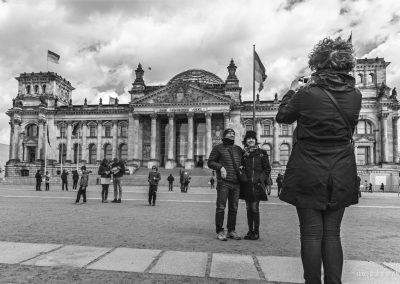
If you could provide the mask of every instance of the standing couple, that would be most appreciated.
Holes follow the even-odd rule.
[[[243,239],[250,240],[255,240],[259,239],[259,227],[260,221],[259,206],[260,200],[268,200],[266,189],[269,179],[271,169],[267,152],[258,147],[256,133],[253,131],[247,131],[243,141],[244,149],[234,144],[235,136],[235,131],[229,127],[223,133],[222,144],[216,145],[211,152],[208,161],[209,168],[215,170],[217,175],[217,192],[216,213],[215,217],[217,240],[225,241],[229,238],[237,240],[242,239],[235,229],[239,198],[244,199],[246,203],[248,226],[249,230]],[[227,234],[223,228],[224,216],[224,211],[228,200],[228,207]],[[244,171],[247,181],[240,186],[239,176],[242,170]]]

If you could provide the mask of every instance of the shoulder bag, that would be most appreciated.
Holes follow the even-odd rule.
[[[240,183],[247,183],[248,181],[247,177],[245,172],[238,168],[236,164],[233,155],[232,150],[230,147],[228,150],[229,154],[230,154],[234,169],[236,173],[238,179]]]

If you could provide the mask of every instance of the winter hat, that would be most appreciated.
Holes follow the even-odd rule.
[[[246,132],[243,142],[244,145],[246,145],[246,141],[248,138],[252,138],[255,139],[255,143],[257,144],[257,135],[255,131],[251,130],[250,130]]]
[[[226,128],[228,129],[225,129],[223,133],[223,137],[225,137],[229,132],[233,132],[235,135],[235,131],[231,128]]]

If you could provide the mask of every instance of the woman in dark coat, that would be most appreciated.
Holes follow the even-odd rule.
[[[102,192],[102,201],[103,203],[107,203],[109,184],[110,184],[111,172],[111,167],[110,167],[108,162],[107,159],[103,159],[100,165],[98,172],[101,178]]]
[[[297,120],[297,127],[294,133],[296,139],[285,172],[280,199],[296,206],[300,224],[301,246],[301,255],[306,283],[321,283],[321,259],[324,267],[324,283],[341,283],[343,256],[340,235],[340,226],[346,206],[358,203],[357,173],[353,146],[351,137],[358,122],[362,96],[359,90],[355,88],[355,80],[349,73],[355,66],[354,51],[351,42],[339,38],[335,39],[325,38],[316,45],[309,56],[309,67],[314,71],[309,82],[302,86],[297,78],[293,81],[290,89],[283,98],[276,117],[277,122],[290,124]],[[328,94],[332,95],[344,113],[343,118]]]
[[[258,147],[257,142],[256,132],[252,131],[247,131],[243,142],[245,150],[242,159],[242,165],[247,177],[248,181],[247,185],[241,185],[240,198],[246,201],[247,216],[249,232],[243,238],[247,240],[255,240],[259,239],[259,227],[260,221],[259,206],[260,200],[264,201],[268,200],[266,189],[267,183],[268,185],[271,169],[267,152]]]
[[[41,171],[39,170],[38,169],[36,175],[35,173],[36,185],[36,191],[41,191],[41,187],[42,179]]]

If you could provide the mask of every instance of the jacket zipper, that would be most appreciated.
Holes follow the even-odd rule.
[[[254,194],[254,155],[252,158],[253,167],[252,168],[252,188]]]

